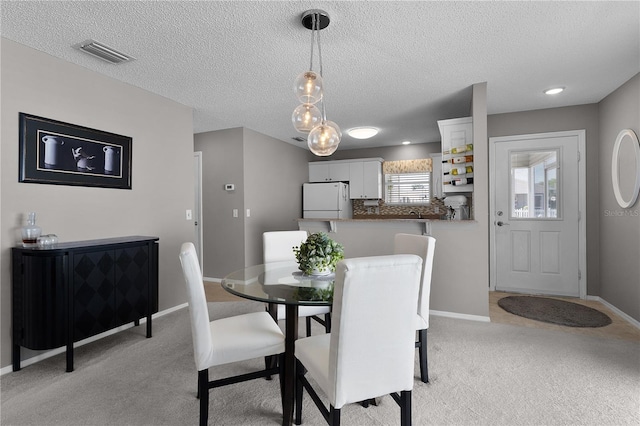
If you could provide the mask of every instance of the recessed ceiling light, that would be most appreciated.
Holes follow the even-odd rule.
[[[357,127],[348,130],[347,133],[352,137],[358,139],[367,139],[373,137],[380,131],[376,128],[370,127]]]
[[[402,143],[403,145],[407,145],[411,144],[411,141],[405,140],[407,141],[403,141]]]
[[[553,88],[545,90],[544,93],[548,95],[553,95],[561,93],[563,90],[564,92],[564,87],[556,87],[558,88]]]

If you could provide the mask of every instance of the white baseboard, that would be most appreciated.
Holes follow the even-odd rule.
[[[613,311],[617,315],[624,319],[632,325],[639,329],[640,329],[640,321],[638,321],[633,318],[616,307],[605,300],[598,296],[587,296],[587,300],[592,300],[597,301],[603,304]]]
[[[487,316],[482,316],[466,314],[450,312],[445,311],[429,310],[430,315],[452,318],[468,320],[483,322],[490,322],[490,318]]]
[[[471,315],[444,311],[430,310],[430,315],[467,320],[483,322],[490,322],[490,318],[486,316]],[[619,316],[624,319],[640,330],[640,322],[631,317],[605,300],[597,296],[587,296],[587,300],[593,300],[602,303]],[[66,347],[62,347],[41,353],[35,356],[21,361],[21,367],[25,367],[59,354],[65,352]],[[134,326],[133,324],[127,324],[86,339],[74,343],[74,348],[90,343],[116,333],[130,328]],[[153,319],[158,318],[189,306],[185,303],[156,313],[152,317]],[[12,365],[0,368],[0,376],[12,372]],[[202,280],[212,282],[220,282],[219,279],[206,277]],[[141,318],[140,324],[146,323],[146,318]]]
[[[76,348],[127,329],[134,327],[133,322],[128,324],[124,325],[90,337],[74,343],[73,347]],[[31,365],[66,351],[66,346],[40,353],[38,355],[22,360],[21,361],[21,368]],[[152,315],[152,319],[158,318],[173,312],[184,308],[189,305],[185,303],[168,309],[164,310]],[[0,369],[0,376],[9,373],[13,371],[13,366],[9,365]],[[146,324],[146,318],[140,319],[140,324]]]

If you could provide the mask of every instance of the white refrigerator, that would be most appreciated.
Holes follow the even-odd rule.
[[[349,197],[349,185],[341,182],[332,182],[328,183],[303,183],[303,218],[336,219],[348,219],[352,217],[352,210],[351,201]]]

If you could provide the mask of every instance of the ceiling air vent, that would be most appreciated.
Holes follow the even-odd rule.
[[[295,136],[297,137],[292,137],[292,139],[298,142],[303,142],[307,140],[299,136]]]
[[[91,40],[87,40],[83,42],[71,46],[77,49],[108,62],[113,64],[117,64],[134,60],[134,57],[127,55],[101,43]]]

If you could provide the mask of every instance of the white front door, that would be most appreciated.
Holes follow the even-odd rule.
[[[586,297],[584,231],[584,218],[580,217],[584,204],[584,165],[579,161],[584,148],[584,131],[573,131],[491,138],[490,147],[492,204],[491,208],[492,226],[492,287],[501,291],[581,297]]]

